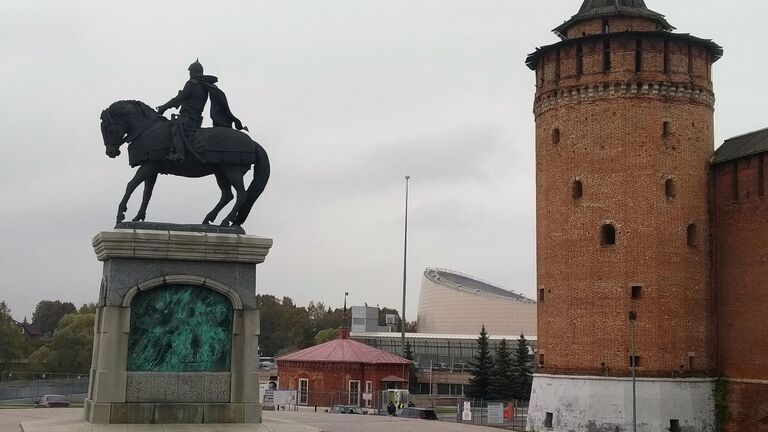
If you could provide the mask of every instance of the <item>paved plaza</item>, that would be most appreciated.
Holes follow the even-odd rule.
[[[404,419],[385,416],[367,415],[363,416],[307,412],[282,412],[264,411],[264,424],[258,425],[90,425],[82,423],[82,407],[68,409],[0,409],[0,432],[21,432],[20,423],[26,423],[23,432],[132,432],[247,432],[390,432],[394,431],[401,432],[492,432],[500,429],[445,422]]]

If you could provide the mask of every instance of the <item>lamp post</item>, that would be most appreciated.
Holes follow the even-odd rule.
[[[635,311],[629,311],[629,319],[631,326],[631,364],[632,386],[632,412],[633,432],[637,432],[637,428],[636,413],[637,409],[636,404],[636,364],[635,341],[635,324],[637,319],[637,315]]]
[[[405,356],[405,327],[406,319],[405,321],[406,305],[406,280],[407,258],[408,209],[408,202],[409,184],[410,176],[406,175],[405,177],[406,183],[405,206],[404,250],[403,257],[403,278],[402,301],[401,330],[401,355]]]

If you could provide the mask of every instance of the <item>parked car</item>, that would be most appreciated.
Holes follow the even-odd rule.
[[[65,408],[70,406],[70,402],[66,398],[65,396],[59,395],[45,395],[35,401],[35,407],[40,408],[52,408],[63,407]]]
[[[334,405],[331,410],[332,413],[349,414],[367,414],[367,410],[364,409],[357,405]]]
[[[397,411],[396,414],[397,417],[409,418],[431,420],[438,420],[436,413],[433,409],[425,408],[406,407]]]

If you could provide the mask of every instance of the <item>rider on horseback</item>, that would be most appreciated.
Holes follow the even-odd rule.
[[[210,113],[214,127],[232,127],[233,123],[237,130],[249,130],[231,113],[225,94],[214,84],[218,81],[217,77],[203,74],[203,67],[197,60],[188,67],[190,78],[178,95],[156,109],[161,116],[169,107],[180,108],[179,113],[172,131],[172,141],[168,159],[175,162],[184,162],[185,148],[191,148],[191,137],[201,126],[203,118],[202,113],[210,93],[211,101]]]

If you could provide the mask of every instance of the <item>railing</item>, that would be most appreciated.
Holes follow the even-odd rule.
[[[79,396],[71,399],[77,399],[88,391],[89,377],[84,374],[26,373],[18,372],[3,372],[0,376],[0,404],[32,404],[40,397],[47,394],[55,394],[69,397]]]
[[[529,402],[522,400],[500,401],[489,401],[473,399],[458,400],[456,417],[456,421],[460,423],[491,426],[515,430],[525,430],[527,418]]]

